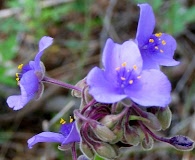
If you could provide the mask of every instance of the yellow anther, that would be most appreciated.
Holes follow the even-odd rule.
[[[125,62],[124,61],[121,65],[122,67],[126,67],[127,63]]]
[[[141,77],[142,76],[137,76],[137,79],[140,79]]]
[[[156,33],[155,36],[157,37],[161,37],[162,35],[162,33],[160,32],[158,33]]]
[[[70,123],[73,122],[74,119],[70,116]]]
[[[119,71],[120,69],[120,67],[115,68],[116,71]]]
[[[149,39],[149,42],[152,43],[154,42],[154,39]]]
[[[158,50],[158,46],[153,47],[157,50]]]
[[[17,73],[15,74],[18,79],[19,77],[19,73]]]
[[[164,52],[161,48],[160,51],[162,54]]]
[[[129,84],[133,84],[133,80],[131,80],[130,79]]]
[[[139,68],[135,65],[133,65],[133,69],[136,70]]]
[[[18,65],[18,69],[20,69],[21,70],[23,66],[23,64],[19,64],[21,65]]]
[[[166,45],[166,41],[164,40],[162,40],[162,44],[165,45]]]
[[[62,117],[60,120],[60,124],[65,124],[66,122]]]
[[[123,81],[127,79],[125,77],[121,77],[121,81],[122,79]]]
[[[17,83],[20,79],[18,78],[16,78]]]

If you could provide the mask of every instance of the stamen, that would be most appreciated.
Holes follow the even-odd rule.
[[[158,50],[158,46],[153,47],[157,50]]]
[[[127,79],[125,77],[121,77],[121,81],[122,79],[123,81]]]
[[[17,73],[15,74],[18,79],[19,77],[19,73]]]
[[[65,124],[66,122],[62,117],[60,120],[60,124]]]
[[[20,79],[17,77],[16,80],[18,83]]]
[[[133,84],[133,80],[131,80],[130,79],[129,84]]]
[[[162,54],[164,52],[161,48],[160,51]]]
[[[126,67],[127,63],[128,62],[124,62],[120,65],[123,67]]]
[[[18,65],[18,69],[20,69],[21,70],[23,66],[23,64],[19,64],[21,65]]]
[[[119,71],[120,69],[120,67],[115,68],[116,71]]]
[[[164,40],[162,40],[162,44],[165,45],[166,45],[166,41]]]
[[[70,116],[70,123],[73,122],[74,119]]]
[[[149,39],[149,42],[152,43],[154,42],[154,39]]]
[[[158,33],[156,33],[155,36],[157,37],[161,37],[162,35],[162,33],[160,32]]]
[[[137,70],[138,67],[135,65],[133,65],[133,69],[136,70]]]
[[[141,77],[142,76],[137,76],[137,79],[140,79]]]

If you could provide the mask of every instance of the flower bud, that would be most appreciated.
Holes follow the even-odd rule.
[[[81,88],[82,89],[86,86],[87,86],[86,82],[86,78],[83,79],[78,82],[77,82],[75,86]],[[76,90],[72,90],[71,92],[72,96],[74,96],[78,98],[81,98],[82,97],[82,93],[81,92]]]
[[[168,106],[164,109],[160,109],[156,114],[156,115],[158,119],[161,124],[162,128],[162,130],[167,130],[165,129],[169,128],[170,124],[171,124],[172,114],[170,108]]]
[[[116,123],[122,118],[118,115],[106,115],[105,117],[100,120],[100,124],[101,123],[107,127],[109,128],[113,128],[114,125],[116,125]]]
[[[111,142],[110,143],[114,144],[120,141],[123,137],[124,132],[122,127],[120,125],[116,125],[112,131],[113,131],[113,132],[116,136],[116,138]]]
[[[104,158],[111,159],[113,159],[117,157],[118,156],[118,152],[114,146],[107,143],[101,142],[101,143],[95,146],[94,147],[95,150],[98,155]]]
[[[194,147],[194,141],[189,138],[185,136],[180,135],[176,135],[178,136],[175,136],[171,138],[170,137],[169,143],[175,147],[176,149],[184,151],[189,151],[193,149]]]
[[[124,127],[124,137],[128,144],[133,145],[135,146],[139,144],[140,140],[140,137],[137,131],[137,129],[128,125]]]
[[[153,144],[154,142],[152,138],[150,137],[148,137],[148,142],[145,137],[144,137],[141,143],[142,148],[146,150],[149,150],[153,148]]]
[[[79,160],[89,160],[85,155],[81,155],[76,159]]]
[[[149,112],[143,112],[147,114],[147,118],[149,121],[150,122],[144,121],[142,122],[143,124],[152,129],[158,131],[162,129],[162,127],[159,121],[155,115]]]
[[[92,129],[92,130],[99,139],[105,142],[112,142],[115,138],[116,140],[116,135],[107,127],[101,124],[96,124],[95,126],[90,124],[90,125]]]
[[[80,148],[83,154],[84,152],[85,156],[89,158],[89,159],[93,159],[95,154],[94,153],[91,147],[85,142],[81,142],[80,144]]]

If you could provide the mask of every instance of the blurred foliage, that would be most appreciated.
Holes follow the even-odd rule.
[[[175,36],[179,35],[184,32],[185,32],[186,26],[188,24],[195,22],[195,6],[187,7],[186,7],[184,3],[186,1],[176,0],[169,0],[166,2],[162,0],[134,0],[136,4],[137,3],[143,3],[148,2],[153,8],[156,16],[156,20],[158,18],[160,18],[161,23],[159,23],[160,25],[158,26],[161,31],[171,34]]]
[[[20,8],[22,12],[15,16],[9,17],[1,20],[0,29],[3,36],[0,36],[0,63],[1,61],[0,70],[0,74],[4,76],[0,76],[0,82],[9,85],[14,85],[17,83],[13,79],[13,71],[8,75],[5,73],[9,73],[10,69],[17,68],[11,63],[11,68],[4,65],[9,61],[16,57],[18,50],[20,39],[19,40],[21,32],[26,35],[32,35],[37,42],[43,35],[48,35],[48,29],[55,25],[60,24],[62,19],[66,16],[72,13],[83,14],[85,18],[84,21],[78,21],[70,22],[72,21],[67,21],[64,27],[70,31],[75,32],[83,38],[81,40],[77,38],[68,39],[64,41],[63,45],[69,48],[76,56],[80,60],[78,64],[77,63],[78,67],[82,68],[85,62],[86,52],[88,46],[89,40],[89,36],[91,31],[93,27],[101,26],[102,21],[98,16],[92,19],[90,14],[89,7],[93,0],[83,0],[85,1],[76,0],[70,3],[65,3],[55,6],[47,7],[42,9],[39,0],[26,0],[24,1],[13,0],[9,1],[6,1],[6,6],[9,8]],[[78,52],[82,53],[84,54],[78,54]]]

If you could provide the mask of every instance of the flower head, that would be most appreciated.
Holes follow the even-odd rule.
[[[111,39],[108,39],[104,48],[102,62],[103,60],[104,69],[99,69],[101,68],[96,67],[91,70],[87,76],[87,83],[89,86],[89,92],[98,102],[105,103],[114,103],[119,101],[125,98],[129,98],[133,101],[141,105],[146,106],[158,106],[165,107],[170,101],[170,92],[171,88],[170,83],[165,75],[161,71],[152,69],[148,70],[142,70],[142,65],[143,61],[138,48],[136,44],[132,41],[125,41],[122,45],[114,43]]]
[[[176,42],[174,38],[170,35],[163,33],[159,33],[153,34],[153,31],[155,27],[155,19],[154,14],[152,8],[149,4],[145,3],[146,4],[139,4],[140,10],[140,16],[137,29],[136,40],[138,44],[143,60],[143,68],[146,69],[150,68],[154,69],[158,69],[159,65],[170,66],[174,66],[178,64],[179,64],[179,62],[174,60],[173,58],[174,52],[176,48]]]
[[[9,107],[15,109],[13,110],[18,110],[22,108],[32,99],[37,95],[39,95],[41,94],[43,90],[43,86],[41,82],[41,81],[43,78],[45,73],[45,69],[43,64],[40,59],[43,54],[43,51],[52,44],[53,40],[53,38],[45,36],[41,38],[41,39],[39,42],[39,51],[35,57],[34,61],[30,61],[28,64],[24,65],[22,64],[18,66],[18,69],[21,69],[21,73],[16,73],[16,79],[18,82],[19,87],[20,85],[21,95],[15,95],[8,97],[7,102]]]
[[[43,132],[32,137],[27,141],[28,145],[29,148],[31,149],[36,143],[43,142],[53,142],[60,143],[62,147],[63,146],[64,146],[74,142],[79,142],[80,140],[80,136],[77,130],[75,122],[73,122],[66,124],[62,124],[60,129],[59,133],[51,132]]]

